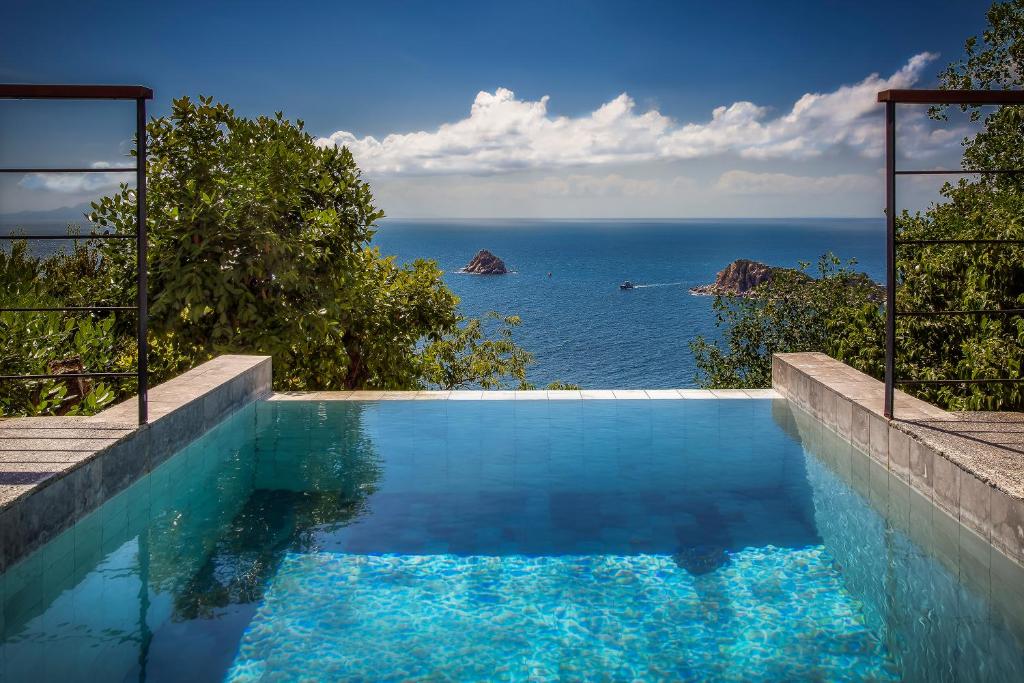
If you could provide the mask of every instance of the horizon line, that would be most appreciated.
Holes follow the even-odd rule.
[[[884,222],[884,216],[750,216],[743,217],[729,216],[669,217],[491,217],[485,216],[463,217],[427,216],[419,217],[394,217],[386,216],[377,222],[392,221],[459,221],[463,222],[474,221],[536,221],[563,222],[576,221],[610,222],[617,221],[644,221],[657,222],[680,221],[739,221],[798,220],[878,220]]]

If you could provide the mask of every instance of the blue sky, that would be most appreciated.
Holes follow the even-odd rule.
[[[881,200],[878,116],[869,91],[887,85],[931,86],[940,67],[961,54],[964,39],[982,30],[987,3],[958,1],[906,2],[451,2],[197,3],[34,3],[8,0],[0,33],[0,81],[143,83],[155,89],[154,115],[167,112],[172,96],[211,94],[247,116],[282,110],[290,117],[304,119],[315,137],[351,145],[388,214],[400,216],[637,216],[877,215]],[[0,102],[0,162],[89,163],[117,161],[131,135],[132,115],[128,106]],[[93,184],[44,178],[5,178],[0,189],[0,213],[72,205],[105,190]],[[920,147],[915,162],[938,167],[955,163],[959,130],[937,131],[919,118],[907,116],[907,139]],[[808,112],[794,111],[794,104],[810,93]],[[926,190],[914,187],[903,195],[918,202]]]

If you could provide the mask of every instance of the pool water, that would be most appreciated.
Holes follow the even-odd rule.
[[[235,415],[1,577],[3,641],[0,650],[4,680],[551,680],[1024,680],[1024,577],[1021,570],[844,442],[781,400],[506,401],[259,402]]]

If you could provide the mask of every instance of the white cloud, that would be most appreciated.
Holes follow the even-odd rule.
[[[390,134],[382,139],[340,131],[318,140],[318,144],[348,146],[362,169],[372,176],[434,174],[486,174],[559,167],[702,158],[729,153],[752,159],[805,159],[818,156],[830,149],[844,146],[868,157],[880,157],[883,147],[882,111],[875,98],[879,90],[911,87],[937,55],[921,52],[886,79],[874,73],[855,85],[845,85],[832,92],[804,94],[787,113],[771,118],[769,108],[743,101],[715,108],[709,121],[681,124],[653,109],[640,114],[633,99],[624,93],[589,114],[580,117],[552,116],[548,111],[548,96],[536,101],[519,100],[509,88],[478,93],[467,118],[441,125],[437,130]],[[906,148],[929,148],[948,139],[950,132],[936,136],[920,111],[910,111],[901,118],[901,140]]]
[[[715,184],[715,189],[727,194],[740,195],[812,195],[842,192],[844,193],[876,190],[880,192],[882,187],[882,177],[860,174],[846,174],[827,176],[800,176],[781,173],[759,173],[740,170],[731,170],[722,174]]]
[[[93,192],[117,188],[122,183],[134,183],[135,173],[37,173],[25,174],[17,184],[26,189],[51,191],[62,193],[74,193]],[[90,168],[112,168],[113,164],[102,161],[90,163]],[[120,167],[131,165],[122,163]]]
[[[552,117],[547,112],[548,96],[534,102],[518,100],[510,89],[498,88],[494,93],[478,92],[468,118],[440,126],[436,131],[389,135],[380,141],[371,136],[359,138],[344,130],[319,140],[319,144],[348,146],[363,169],[374,174],[429,173],[492,173],[552,166],[579,165],[651,159],[659,139],[671,126],[670,120],[655,111],[636,115],[633,99],[623,94],[582,118]]]

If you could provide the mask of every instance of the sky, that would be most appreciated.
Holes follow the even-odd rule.
[[[887,87],[934,87],[939,70],[962,54],[964,39],[983,30],[986,3],[971,0],[763,2],[527,1],[509,2],[251,2],[97,3],[6,0],[0,30],[0,82],[124,83],[149,85],[156,92],[149,113],[164,116],[177,96],[211,95],[247,117],[283,111],[288,118],[301,119],[320,145],[349,145],[385,214],[394,217],[717,217],[880,216],[883,202],[882,109],[874,95]],[[133,134],[134,110],[129,103],[0,101],[0,165],[122,164]],[[124,177],[96,174],[73,176],[4,174],[0,179],[0,214],[77,207],[110,191]],[[956,168],[962,139],[971,131],[961,119],[934,125],[919,107],[900,109],[900,161],[903,167]],[[900,181],[900,202],[916,209],[935,197],[936,179]]]

